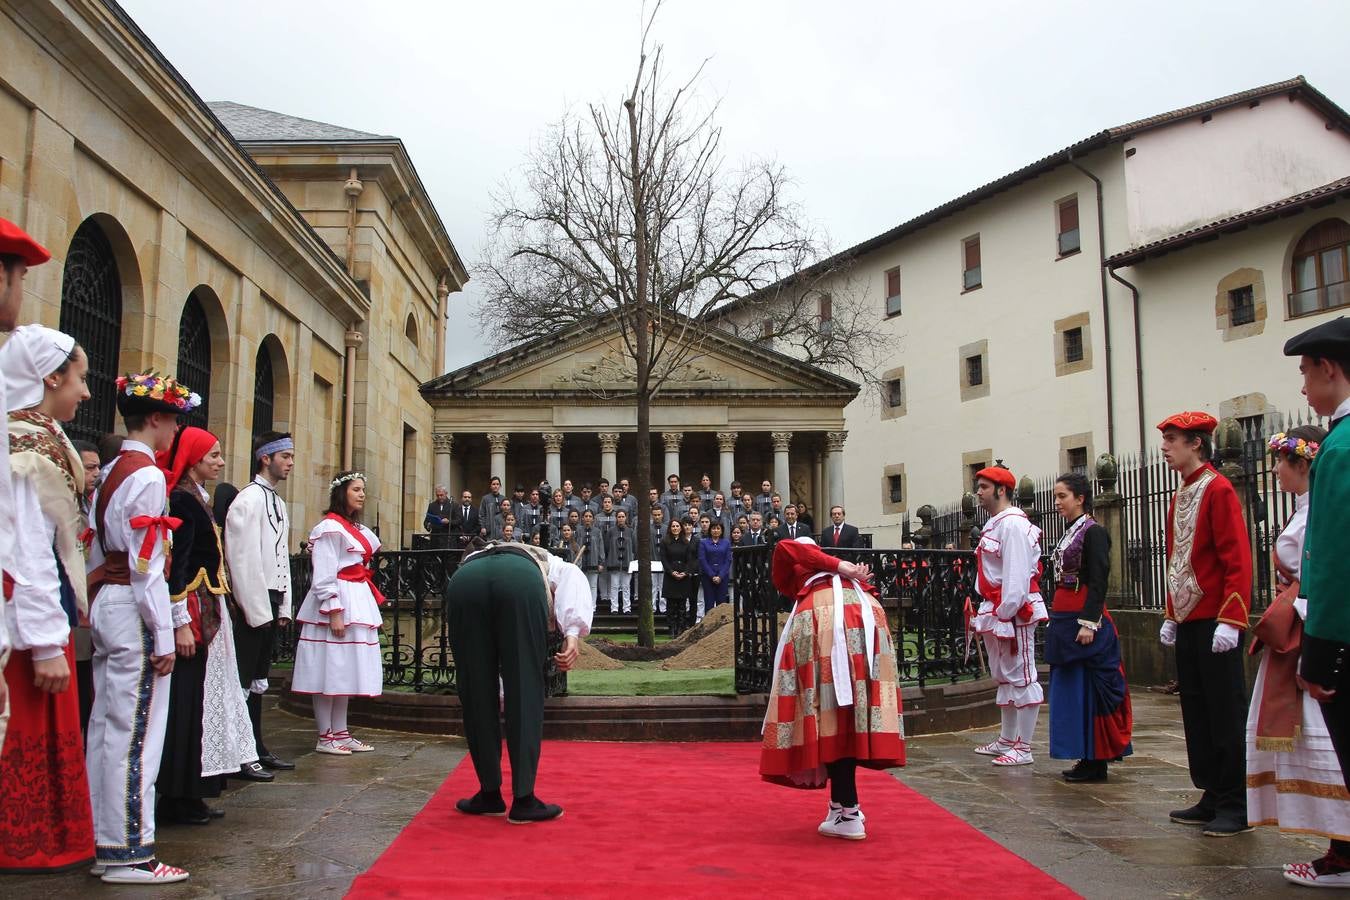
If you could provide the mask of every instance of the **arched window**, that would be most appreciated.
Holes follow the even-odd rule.
[[[1293,289],[1289,297],[1289,315],[1293,317],[1335,308],[1350,304],[1350,225],[1338,217],[1322,221],[1304,234],[1294,249],[1291,284]]]
[[[407,338],[412,344],[414,348],[418,347],[418,331],[417,322],[413,314],[409,313],[405,326],[405,334]]]
[[[275,394],[272,358],[268,347],[264,344],[259,348],[255,364],[254,404],[252,426],[252,435],[254,439],[266,432],[273,430],[275,413]]]
[[[69,437],[94,441],[113,430],[116,411],[115,386],[120,359],[120,337],[122,317],[122,285],[112,246],[102,229],[93,220],[85,220],[75,232],[64,264],[59,329],[74,337],[85,350],[89,360],[88,385],[91,397],[79,407],[75,420],[65,426]]]
[[[185,424],[207,428],[209,419],[208,413],[212,364],[212,345],[209,325],[205,311],[199,298],[195,292],[187,298],[180,320],[179,341],[176,376],[181,382],[199,394],[202,399],[201,405],[181,418]]]

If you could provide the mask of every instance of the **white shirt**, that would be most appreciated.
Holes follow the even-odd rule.
[[[1305,536],[1310,494],[1306,492],[1296,497],[1296,508],[1275,542],[1275,552],[1281,565],[1293,573],[1296,579],[1300,577],[1303,545]]]
[[[982,573],[986,582],[1001,589],[1001,602],[991,610],[1001,622],[1011,622],[1028,602],[1037,603],[1043,598],[1030,592],[1031,581],[1039,562],[1041,532],[1018,507],[1011,507],[990,518],[981,531],[979,559]],[[1045,617],[1043,609],[1038,608],[1032,620],[1037,621]]]
[[[347,624],[365,624],[379,626],[379,620],[371,622],[353,614],[354,610],[348,608],[338,575],[341,570],[364,562],[364,550],[341,524],[326,518],[318,523],[310,534],[313,575],[311,591],[318,604],[318,612],[326,615],[337,610],[345,613]],[[355,527],[370,546],[373,553],[379,551],[381,543],[378,537],[367,527],[358,523]]]
[[[5,626],[10,634],[13,648],[19,650],[31,650],[33,660],[43,660],[62,655],[70,634],[69,620],[60,602],[60,581],[53,547],[57,528],[42,511],[36,488],[29,478],[12,478],[13,503],[12,521],[25,523],[25,527],[17,530],[13,573],[16,577],[12,602],[5,604]]]
[[[280,618],[291,619],[292,602],[288,545],[290,527],[286,503],[267,480],[260,475],[240,490],[226,517],[224,548],[233,595],[250,627],[261,627],[273,619],[268,590],[280,591],[283,595],[278,614]]]
[[[127,477],[108,500],[104,516],[105,531],[95,537],[92,543],[87,570],[91,572],[105,562],[104,547],[111,551],[122,551],[128,553],[131,588],[142,618],[154,636],[153,656],[166,656],[175,652],[173,629],[190,621],[185,603],[171,604],[165,573],[165,541],[156,539],[145,572],[140,571],[138,557],[148,530],[131,528],[130,519],[141,515],[156,517],[166,515],[166,484],[163,472],[152,464],[137,470]],[[122,453],[139,452],[154,460],[153,450],[143,443],[128,439],[123,444]],[[95,509],[102,490],[101,486],[92,499]]]
[[[584,637],[590,633],[595,603],[585,573],[576,565],[555,557],[549,561],[548,582],[554,598],[554,616],[561,631],[567,636]]]
[[[1348,398],[1340,404],[1330,417],[1330,421],[1334,422],[1350,414],[1350,398]]]
[[[11,482],[11,471],[9,457],[9,443],[7,438],[0,449],[0,570],[10,573],[16,581],[16,591],[18,574],[13,571],[15,551],[16,530],[13,525],[16,520],[16,513]],[[0,616],[0,659],[10,647],[10,641],[6,620],[9,616]],[[0,410],[7,409],[6,394],[4,379],[0,377]],[[1,596],[0,602],[4,602]]]

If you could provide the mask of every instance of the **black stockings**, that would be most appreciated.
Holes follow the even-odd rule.
[[[830,788],[830,800],[845,807],[853,807],[858,805],[858,798],[856,784],[856,760],[851,757],[826,764]]]

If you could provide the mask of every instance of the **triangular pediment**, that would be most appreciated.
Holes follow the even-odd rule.
[[[586,329],[578,327],[506,350],[428,382],[421,390],[430,398],[441,396],[527,394],[535,396],[620,395],[633,391],[635,383],[635,365],[616,326]],[[685,353],[666,353],[665,359],[677,359],[660,391],[674,395],[799,394],[855,395],[859,387],[854,382],[715,329],[700,334]]]

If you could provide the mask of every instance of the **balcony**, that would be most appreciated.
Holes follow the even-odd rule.
[[[1293,318],[1350,305],[1350,280],[1341,281],[1293,292],[1287,295],[1289,317]]]

